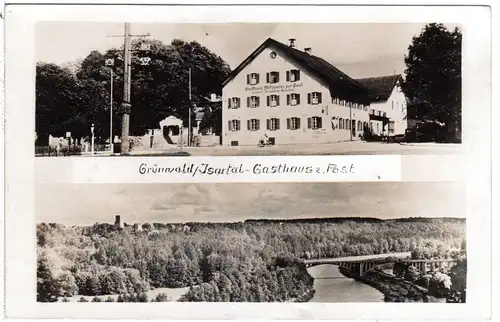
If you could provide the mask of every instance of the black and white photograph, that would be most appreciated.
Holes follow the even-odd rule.
[[[478,6],[244,5],[74,5],[10,5],[6,11],[5,206],[5,313],[9,318],[79,319],[258,320],[487,320],[491,318],[492,270],[491,114],[492,100],[491,8]]]
[[[467,274],[466,223],[463,204],[464,186],[458,183],[309,183],[161,184],[36,184],[37,288],[37,302],[315,302],[332,303],[346,302],[465,303]]]
[[[310,155],[356,154],[440,154],[461,153],[461,62],[462,32],[459,25],[437,23],[321,24],[268,23],[264,24],[148,24],[126,23],[40,22],[36,30],[36,156],[108,156],[112,155],[199,156]]]

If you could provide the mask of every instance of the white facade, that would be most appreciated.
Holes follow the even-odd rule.
[[[351,133],[349,124],[350,114],[354,125],[352,140],[360,139],[364,128],[369,125],[369,108],[356,103],[348,102],[331,97],[329,87],[317,77],[303,68],[278,50],[267,46],[232,79],[224,86],[222,96],[222,144],[227,146],[232,145],[246,146],[255,145],[266,135],[278,145],[304,143],[325,143],[351,140]],[[277,82],[271,83],[274,75],[278,75]],[[290,71],[298,71],[298,75],[294,74]]]
[[[387,136],[400,135],[405,134],[408,124],[406,117],[407,113],[407,104],[406,99],[398,84],[395,85],[389,97],[386,101],[375,102],[370,104],[370,113],[378,113],[378,111],[383,111],[389,120],[389,124],[382,125],[382,121],[372,120],[369,123],[374,134]]]

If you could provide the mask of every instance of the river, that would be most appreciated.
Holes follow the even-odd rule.
[[[384,295],[376,289],[370,286],[346,277],[341,274],[337,265],[325,264],[309,267],[308,270],[309,274],[314,278],[314,285],[315,293],[310,302],[384,302]]]

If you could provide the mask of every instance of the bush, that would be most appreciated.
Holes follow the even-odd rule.
[[[158,302],[166,302],[170,301],[169,297],[164,293],[160,293],[156,296],[155,301]]]
[[[81,298],[77,301],[80,302],[87,302],[89,301],[85,298],[83,297],[79,297]]]

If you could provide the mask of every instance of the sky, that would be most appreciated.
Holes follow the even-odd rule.
[[[233,69],[264,41],[269,37],[287,44],[289,38],[295,38],[298,50],[310,46],[314,54],[327,60],[353,78],[390,75],[405,72],[404,56],[413,37],[420,33],[425,24],[398,24],[394,23],[382,24],[316,24],[312,23],[306,24],[281,23],[255,24],[227,23],[229,24],[131,24],[131,32],[135,35],[150,33],[152,39],[156,39],[168,44],[175,38],[187,41],[195,40],[223,58]],[[124,38],[111,36],[124,35],[124,25],[120,23],[48,22],[37,24],[36,45],[36,59],[40,61],[64,64],[81,60],[93,50],[104,51],[108,49],[120,47]]]
[[[196,184],[89,184],[37,183],[35,189],[36,222],[54,222],[66,225],[91,225],[97,222],[114,222],[114,215],[121,215],[123,221],[128,223],[141,222],[183,222],[196,221],[200,222],[213,221],[232,222],[258,218],[279,219],[337,217],[371,217],[385,219],[407,217],[465,217],[465,207],[459,200],[465,200],[465,189],[461,184],[436,182],[430,183],[404,182],[400,183],[244,183]]]

